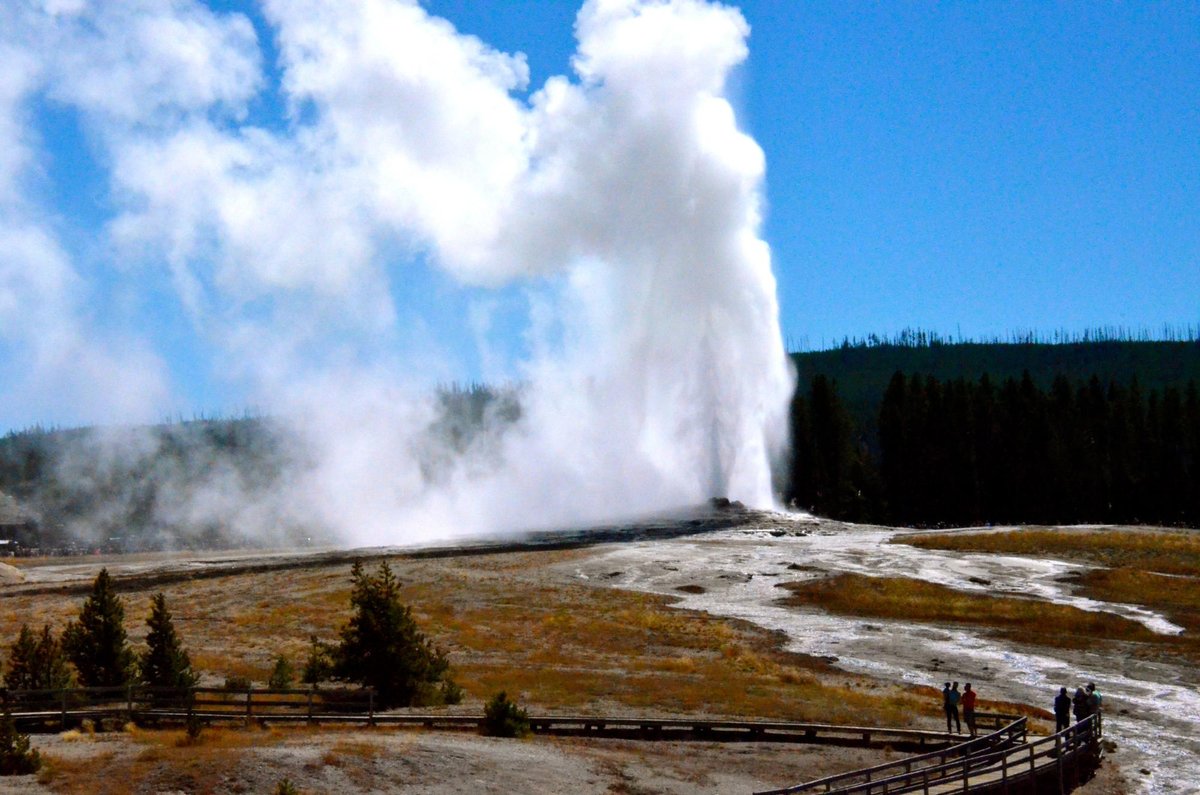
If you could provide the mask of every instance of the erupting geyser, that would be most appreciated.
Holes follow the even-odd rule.
[[[198,337],[227,371],[246,382],[249,399],[296,422],[297,464],[275,506],[236,511],[236,521],[306,521],[338,528],[351,543],[391,543],[450,534],[595,520],[698,503],[723,495],[760,507],[773,503],[771,464],[786,442],[786,408],[793,380],[782,345],[769,248],[759,236],[764,154],[738,124],[725,92],[728,75],[747,55],[748,26],[736,9],[699,0],[589,0],[578,13],[574,78],[554,77],[525,99],[528,72],[523,57],[502,54],[405,0],[264,0],[263,13],[278,42],[278,87],[269,86],[257,33],[245,18],[180,0],[170,3],[59,3],[56,11],[15,15],[49,63],[30,84],[79,109],[106,153],[119,210],[109,224],[117,250],[165,268]],[[520,388],[521,419],[484,435],[431,476],[424,435],[436,412],[411,373],[433,367],[407,331],[411,311],[396,288],[414,259],[431,263],[472,289],[520,282],[528,294],[527,356],[510,371]],[[255,123],[245,110],[274,90],[287,110],[286,124]],[[190,510],[231,513],[228,483],[191,500]]]

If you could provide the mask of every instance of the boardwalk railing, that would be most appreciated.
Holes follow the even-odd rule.
[[[1047,790],[1069,792],[1089,778],[1099,759],[1102,726],[1100,715],[1093,715],[1056,734],[1029,742],[1019,742],[991,749],[985,747],[948,761],[854,782],[853,777],[865,770],[773,791],[777,793],[819,792],[840,795],[891,795],[917,792],[930,793],[1016,792],[1018,787],[1026,787],[1028,792],[1041,791],[1040,785],[1045,781]]]
[[[375,695],[371,689],[275,689],[267,690],[212,688],[162,688],[143,686],[120,686],[28,691],[0,690],[0,711],[8,713],[21,725],[56,724],[61,728],[83,720],[123,719],[132,721],[201,719],[205,721],[241,719],[248,722],[256,719],[326,721],[350,719],[371,722],[375,715]]]
[[[1011,722],[992,733],[974,738],[942,750],[909,757],[892,762],[826,777],[790,787],[759,792],[754,795],[780,795],[796,793],[858,792],[864,786],[868,793],[877,782],[913,775],[921,775],[924,780],[928,779],[928,770],[948,771],[951,760],[1013,747],[1025,742],[1027,734],[1027,719],[1023,717],[1011,717]],[[893,793],[898,790],[885,790]]]
[[[294,722],[404,725],[438,729],[479,730],[483,723],[482,715],[418,714],[405,710],[378,712],[373,692],[368,689],[304,689],[300,690],[203,688],[171,689],[131,686],[123,687],[33,691],[0,691],[0,711],[7,712],[26,730],[61,729],[84,721],[121,720],[145,723],[187,722]],[[535,715],[528,719],[534,733],[564,736],[631,738],[649,740],[691,740],[807,743],[865,747],[887,747],[916,752],[947,748],[954,740],[941,732],[879,727],[772,721],[745,721],[710,719],[658,719],[603,716]]]

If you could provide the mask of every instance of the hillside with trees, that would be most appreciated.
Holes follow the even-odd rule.
[[[1106,384],[1112,381],[1127,384],[1136,376],[1143,390],[1161,390],[1168,386],[1182,387],[1192,380],[1200,382],[1200,329],[1191,328],[1162,330],[1161,339],[1148,339],[1146,334],[1134,334],[1121,329],[1099,329],[1076,335],[1061,333],[1052,335],[1016,334],[1004,339],[953,341],[930,331],[906,330],[892,337],[871,336],[846,341],[825,350],[792,353],[800,384],[808,386],[817,374],[837,381],[840,400],[864,429],[873,436],[879,405],[894,373],[930,375],[941,380],[977,380],[986,374],[995,383],[1022,378],[1027,371],[1036,386],[1045,389],[1060,375],[1071,382],[1087,381],[1094,376]]]
[[[323,528],[298,520],[280,498],[293,478],[312,467],[311,455],[286,423],[270,417],[248,415],[234,418],[205,418],[135,427],[29,428],[0,436],[0,540],[11,536],[23,546],[62,551],[106,550],[119,551],[304,543],[322,538]],[[436,391],[432,423],[413,434],[415,451],[427,480],[434,483],[452,469],[453,462],[490,430],[513,422],[521,415],[515,391],[453,385]],[[227,509],[230,505],[251,506],[256,527],[249,530]]]
[[[799,383],[791,407],[792,454],[776,477],[784,501],[818,514],[855,521],[922,526],[1035,522],[1121,522],[1200,526],[1200,340],[1192,329],[1168,339],[1143,340],[1104,331],[1056,341],[1027,336],[1005,341],[952,342],[924,332],[846,342],[834,349],[793,354]],[[0,538],[13,535],[26,547],[116,550],[224,547],[249,543],[302,543],[320,531],[281,513],[267,517],[280,534],[269,539],[241,534],[235,518],[190,510],[200,488],[213,484],[261,507],[279,504],[271,498],[306,460],[284,425],[270,418],[250,416],[177,422],[138,428],[27,429],[0,437],[0,502],[18,505],[30,520],[25,525],[0,515]],[[520,417],[519,391],[472,386],[439,390],[437,419],[416,438],[423,473],[431,483],[453,471],[456,458]]]
[[[818,514],[858,521],[924,526],[999,523],[1071,523],[1108,522],[1200,526],[1200,341],[1105,340],[1054,345],[1040,342],[951,344],[935,341],[849,345],[838,350],[797,356],[803,375],[791,408],[793,455],[784,493],[787,499]],[[1030,365],[1014,375],[1011,371],[1021,361]]]

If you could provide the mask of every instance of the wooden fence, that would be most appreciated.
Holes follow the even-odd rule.
[[[919,752],[918,756],[758,794],[817,793],[844,795],[896,795],[900,793],[1012,793],[1042,791],[1068,792],[1088,777],[1098,761],[1102,724],[1097,714],[1057,734],[1029,741],[1025,718],[980,713],[977,724],[995,731],[966,741],[937,731],[790,722],[578,716],[530,716],[530,729],[539,734],[636,739],[810,743],[865,747],[888,747]],[[62,729],[85,721],[121,720],[141,723],[286,722],[382,724],[478,731],[484,726],[481,715],[415,714],[410,711],[378,712],[372,689],[236,689],[194,687],[181,689],[127,686],[122,687],[32,691],[0,690],[0,710],[10,715],[23,730]]]
[[[857,791],[858,787],[872,787],[877,782],[911,774],[925,775],[926,769],[943,770],[954,759],[1011,747],[1026,740],[1027,718],[1021,717],[991,733],[968,740],[941,750],[831,776],[784,788],[759,792],[754,795],[780,795],[798,793],[820,792],[824,793]]]
[[[479,730],[483,723],[482,715],[418,714],[408,710],[379,712],[371,689],[241,689],[207,688],[170,689],[141,686],[32,691],[0,691],[0,711],[8,712],[24,730],[61,729],[84,721],[121,720],[150,724],[198,720],[204,722],[289,722],[383,724],[443,729]],[[745,721],[710,719],[655,719],[619,716],[534,715],[528,719],[532,731],[539,734],[655,740],[693,740],[807,743],[865,747],[890,747],[904,751],[921,752],[947,748],[956,742],[955,737],[940,732],[908,729],[776,721]],[[980,714],[980,726],[1008,724],[1012,719],[1006,716]]]
[[[346,720],[371,723],[375,716],[375,695],[371,689],[292,689],[162,688],[143,686],[120,686],[27,691],[0,690],[0,710],[9,713],[21,726],[56,725],[60,728],[85,720],[119,719],[140,722],[199,719],[205,722],[226,720],[321,721]]]
[[[966,751],[955,758],[937,761],[938,754],[928,754],[885,765],[860,770],[755,795],[777,795],[783,793],[825,793],[835,795],[897,795],[901,793],[971,793],[975,795],[998,793],[1070,792],[1090,777],[1099,761],[1102,724],[1100,715],[1093,715],[1056,734],[1029,742],[1021,725],[1018,739],[1016,725],[987,736],[989,742],[974,745],[967,743],[945,752],[946,757],[959,749]]]

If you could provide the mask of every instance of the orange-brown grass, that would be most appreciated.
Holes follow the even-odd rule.
[[[1181,653],[1194,660],[1200,658],[1200,579],[1142,572],[1126,568],[1094,570],[1084,573],[1078,581],[1082,591],[1090,597],[1101,600],[1137,604],[1162,612],[1172,621],[1185,629],[1181,636],[1161,638],[1165,650]]]
[[[392,564],[419,625],[449,654],[454,676],[467,694],[469,708],[505,689],[533,711],[637,712],[645,714],[704,714],[910,726],[920,714],[935,715],[937,702],[873,680],[833,672],[824,663],[781,651],[779,638],[764,630],[701,613],[672,609],[670,598],[590,586],[554,569],[590,552],[581,550],[422,560],[395,559]],[[164,589],[179,633],[197,668],[213,683],[235,674],[264,682],[277,654],[285,654],[300,669],[312,634],[331,641],[349,616],[350,567],[342,564],[190,581],[123,592],[129,634],[140,647],[151,594]],[[0,654],[23,620],[49,621],[59,629],[76,614],[83,597],[43,595],[6,598],[0,621]]]
[[[1099,640],[1154,641],[1160,637],[1137,622],[1110,614],[1086,611],[1070,606],[1008,596],[996,596],[965,592],[915,579],[871,577],[854,574],[841,574],[833,577],[786,584],[782,586],[791,593],[784,601],[790,605],[816,606],[838,614],[919,621],[952,623],[977,628],[985,628],[1011,639],[1062,647],[1070,647]]]
[[[902,543],[923,548],[960,551],[987,552],[1036,556],[1052,555],[1058,557],[1084,560],[1111,567],[1121,566],[1162,573],[1200,577],[1200,533],[1183,531],[1113,530],[1093,530],[1041,528],[1023,528],[1018,530],[980,533],[942,533],[905,536],[894,539],[894,543]]]
[[[129,732],[133,746],[124,753],[102,752],[85,759],[58,757],[52,754],[44,755],[45,765],[38,778],[40,782],[56,792],[72,795],[105,795],[129,792],[136,782],[140,791],[170,791],[207,792],[218,791],[227,773],[235,769],[247,749],[279,744],[291,734],[273,730],[208,727],[196,738],[189,738],[185,731],[151,731],[134,728]]]
[[[322,758],[322,763],[328,766],[342,766],[349,759],[374,759],[382,753],[380,746],[374,743],[358,740],[338,740],[330,748],[326,750]]]
[[[1028,555],[1048,555],[1100,564],[1108,567],[1086,571],[1076,580],[1081,593],[1097,600],[1141,605],[1160,612],[1185,629],[1184,635],[1177,637],[1155,635],[1156,651],[1178,652],[1187,655],[1200,654],[1200,533],[1192,531],[1098,530],[1029,528],[1006,532],[935,534],[904,537],[896,541],[926,548]]]

